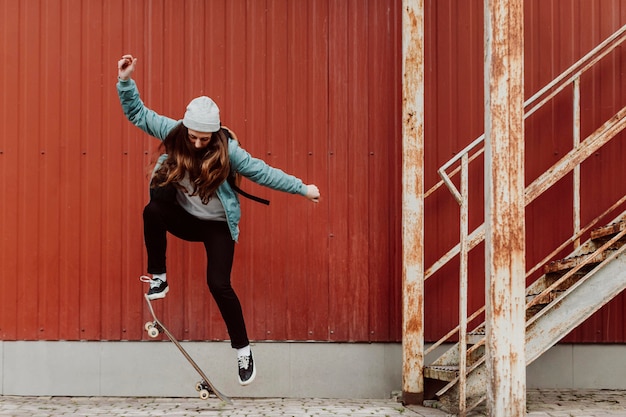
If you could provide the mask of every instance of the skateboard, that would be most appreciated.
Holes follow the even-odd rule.
[[[200,376],[203,379],[197,383],[195,387],[196,391],[198,391],[200,398],[205,400],[209,398],[211,393],[212,393],[222,401],[228,404],[232,404],[232,400],[227,396],[220,392],[212,383],[203,371],[178,341],[169,331],[156,316],[150,299],[144,294],[147,304],[154,321],[145,322],[145,329],[151,338],[156,338],[161,332],[165,334],[170,341],[175,345]]]

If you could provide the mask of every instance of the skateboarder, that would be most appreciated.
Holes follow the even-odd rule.
[[[123,112],[134,125],[162,141],[161,148],[163,152],[154,169],[150,186],[151,198],[143,213],[145,246],[147,250],[150,288],[147,295],[149,299],[164,298],[168,290],[166,271],[166,232],[184,240],[203,243],[206,251],[208,286],[225,322],[233,348],[237,350],[239,383],[243,385],[251,384],[257,374],[250,347],[240,302],[231,285],[231,272],[235,245],[239,232],[238,225],[241,213],[238,198],[226,178],[234,171],[259,184],[281,191],[304,196],[315,203],[319,201],[320,194],[316,185],[306,185],[300,180],[253,157],[230,138],[222,128],[217,103],[205,96],[195,98],[188,105],[181,121],[160,115],[146,107],[140,98],[137,87],[131,77],[138,60],[131,55],[124,55],[118,62],[118,76],[117,89]]]

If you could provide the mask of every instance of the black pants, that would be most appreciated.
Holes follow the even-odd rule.
[[[231,285],[231,280],[230,276],[233,262],[235,243],[232,238],[226,222],[201,220],[191,215],[176,203],[152,199],[144,209],[143,215],[144,223],[144,236],[148,259],[148,274],[166,273],[166,262],[167,232],[183,240],[203,243],[206,251],[207,259],[207,284],[225,322],[233,348],[242,348],[249,344],[248,338],[240,302]]]

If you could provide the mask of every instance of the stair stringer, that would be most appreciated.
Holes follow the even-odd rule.
[[[526,332],[526,345],[525,352],[527,365],[531,363],[560,340],[620,293],[626,288],[626,246],[621,246],[611,257],[588,273],[584,281],[580,281],[572,286],[554,301],[549,308],[542,310],[527,323]]]

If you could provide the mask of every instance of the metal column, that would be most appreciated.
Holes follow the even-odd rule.
[[[526,377],[525,360],[525,246],[524,152],[523,23],[523,0],[485,0],[485,200],[486,248],[486,300],[487,374],[488,378],[487,403],[490,417],[510,417],[525,416]]]
[[[422,403],[424,394],[423,373],[424,351],[424,315],[423,311],[424,269],[424,211],[424,181],[423,177],[424,153],[424,0],[402,0],[402,11],[403,129],[403,183],[402,206],[403,262],[403,380],[403,403],[408,404]]]

